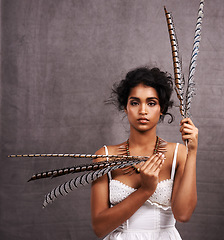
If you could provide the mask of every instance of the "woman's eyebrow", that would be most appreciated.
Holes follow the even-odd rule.
[[[149,101],[151,100],[155,100],[159,101],[160,100],[156,97],[149,97],[145,100]],[[128,99],[139,100],[141,99],[137,97],[133,97],[133,96]]]
[[[130,97],[129,99],[137,100],[141,100],[137,97]]]
[[[158,101],[160,100],[156,97],[150,97],[146,99],[149,100],[158,100]]]

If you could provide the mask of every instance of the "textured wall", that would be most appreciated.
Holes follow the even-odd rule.
[[[105,106],[104,101],[108,98],[112,83],[121,79],[129,69],[144,65],[156,65],[172,73],[172,61],[169,40],[163,6],[173,13],[180,48],[183,58],[184,73],[187,75],[189,61],[199,0],[160,0],[114,0],[1,0],[1,43],[2,51],[1,56],[0,111],[1,128],[0,193],[0,239],[5,240],[74,239],[97,239],[91,230],[90,215],[90,187],[81,188],[43,210],[41,206],[44,194],[70,177],[26,183],[27,179],[35,172],[76,164],[82,160],[60,159],[10,159],[5,156],[14,153],[65,152],[86,152],[93,153],[104,144],[113,144],[125,140],[128,135],[128,128],[123,115],[117,112],[113,106]],[[223,0],[214,0],[205,2],[205,16],[203,25],[201,49],[196,73],[197,93],[192,106],[193,120],[199,129],[200,133],[197,170],[198,198],[198,207],[189,223],[177,225],[183,239],[191,239],[204,240],[219,239],[223,236],[224,212],[223,208],[224,160],[223,140],[224,130],[224,82],[223,78],[224,72],[224,4]],[[165,122],[158,127],[158,134],[169,141],[181,141],[178,130],[178,126],[180,118],[178,108],[172,110],[176,117],[175,122],[170,125]]]

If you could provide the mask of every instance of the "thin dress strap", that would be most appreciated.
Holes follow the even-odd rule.
[[[172,181],[174,178],[176,166],[176,162],[178,149],[179,143],[177,143],[176,146],[174,154],[174,156],[172,165],[171,176]]]
[[[106,145],[104,145],[105,153],[106,155],[110,155],[108,153],[108,149]],[[108,172],[108,176],[109,180],[112,180],[111,172]],[[108,160],[106,161],[109,161],[109,157],[105,158]]]

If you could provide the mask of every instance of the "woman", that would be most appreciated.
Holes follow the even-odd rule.
[[[91,204],[92,212],[92,222],[93,228],[97,236],[100,237],[107,235],[105,239],[181,239],[181,238],[175,227],[175,219],[181,222],[185,222],[189,220],[195,208],[197,200],[196,181],[196,157],[198,141],[198,130],[190,119],[183,119],[180,123],[180,130],[183,141],[188,143],[188,150],[181,144],[166,142],[155,135],[158,122],[163,119],[172,103],[170,99],[172,91],[172,80],[168,75],[157,68],[150,69],[146,68],[138,68],[128,73],[126,76],[114,90],[118,102],[119,108],[124,110],[127,116],[130,126],[130,135],[128,141],[114,146],[103,147],[96,152],[96,154],[123,154],[135,156],[149,156],[148,160],[130,168],[114,170],[110,175],[101,177],[92,184]]]

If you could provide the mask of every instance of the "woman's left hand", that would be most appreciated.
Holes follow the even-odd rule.
[[[180,131],[182,135],[182,138],[185,143],[186,139],[188,142],[188,151],[197,151],[198,143],[198,130],[195,126],[190,118],[185,118],[180,121],[181,128],[180,126]]]

